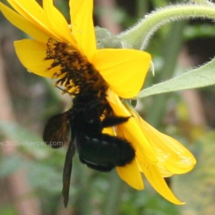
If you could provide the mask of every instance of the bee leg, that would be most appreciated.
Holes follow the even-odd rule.
[[[108,117],[103,120],[102,122],[102,126],[103,128],[105,127],[109,127],[117,125],[123,123],[127,122],[131,116],[127,117],[123,117],[111,116],[113,117]]]
[[[71,175],[72,169],[72,160],[76,150],[75,145],[71,140],[69,147],[66,155],[64,167],[63,174],[63,186],[62,193],[64,200],[64,206],[67,207],[69,198],[70,182]]]

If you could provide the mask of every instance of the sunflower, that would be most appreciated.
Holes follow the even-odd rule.
[[[93,0],[69,0],[70,10],[71,25],[69,25],[64,17],[53,5],[53,0],[43,0],[43,8],[34,0],[7,0],[14,10],[1,3],[0,4],[0,9],[4,15],[10,22],[33,38],[19,41],[15,41],[15,49],[18,57],[27,70],[38,75],[51,78],[56,79],[56,85],[64,87],[66,92],[68,92],[72,95],[77,96],[82,92],[91,89],[97,92],[97,96],[107,95],[106,100],[111,107],[114,115],[119,116],[130,117],[128,122],[117,125],[115,129],[109,129],[109,133],[124,138],[130,142],[134,148],[136,153],[135,158],[131,163],[121,167],[116,167],[119,176],[127,183],[134,188],[140,190],[144,189],[142,174],[143,173],[154,188],[165,198],[171,202],[177,204],[183,204],[174,195],[168,187],[163,177],[170,176],[174,174],[181,174],[190,171],[194,166],[196,162],[192,154],[177,141],[159,132],[142,120],[134,110],[126,106],[121,102],[120,98],[128,99],[137,95],[142,87],[151,61],[151,57],[148,53],[141,51],[129,49],[97,49],[92,17],[93,4]]]
[[[17,12],[17,13],[0,2],[0,8],[2,12],[9,21],[32,37],[34,39],[25,39],[14,43],[17,55],[22,64],[27,68],[27,70],[41,76],[60,79],[63,75],[64,79],[57,83],[66,86],[66,91],[77,93],[77,83],[72,83],[70,75],[64,73],[62,67],[72,67],[74,71],[69,74],[79,75],[80,71],[85,70],[85,67],[91,65],[94,71],[98,71],[96,76],[101,76],[110,88],[118,95],[123,98],[130,98],[136,96],[142,86],[150,64],[151,58],[148,53],[136,50],[126,49],[97,49],[92,17],[93,1],[89,0],[76,1],[72,0],[69,2],[70,8],[71,25],[69,25],[64,17],[53,5],[53,0],[44,0],[42,9],[35,0],[7,0],[10,4]],[[83,77],[79,77],[75,79],[80,79]],[[61,65],[65,62],[66,65]],[[80,80],[75,81],[80,83]]]

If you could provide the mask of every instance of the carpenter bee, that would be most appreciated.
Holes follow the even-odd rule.
[[[63,189],[62,193],[64,198],[64,205],[67,206],[69,195],[69,188],[72,169],[72,160],[76,150],[78,154],[80,161],[85,164],[90,168],[103,172],[107,172],[118,166],[124,166],[129,163],[134,159],[135,153],[134,149],[127,140],[107,134],[102,133],[103,128],[110,127],[127,122],[130,117],[121,117],[115,116],[111,113],[111,109],[105,99],[98,98],[98,96],[91,93],[87,93],[76,96],[73,100],[73,104],[72,108],[65,112],[52,117],[48,122],[45,127],[43,138],[45,142],[55,148],[59,147],[69,140],[68,135],[69,129],[71,132],[71,138],[65,160],[63,176]]]

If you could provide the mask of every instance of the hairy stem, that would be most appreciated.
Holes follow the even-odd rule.
[[[124,46],[144,50],[147,46],[151,36],[162,26],[168,23],[179,20],[194,19],[194,18],[215,19],[215,7],[214,5],[209,7],[210,6],[201,5],[185,4],[183,5],[173,5],[158,9],[158,10],[154,11],[148,15],[147,15],[139,22],[132,28],[120,34],[119,37],[125,44]]]

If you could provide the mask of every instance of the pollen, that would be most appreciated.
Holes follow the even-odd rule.
[[[56,41],[50,38],[47,43],[46,57],[45,60],[53,60],[50,67],[47,69],[49,70],[56,67],[59,67],[59,70],[53,74],[53,78],[57,78],[55,86],[63,88],[63,91],[75,96],[75,95],[89,91],[93,91],[98,93],[98,96],[104,95],[108,88],[107,84],[103,78],[99,73],[93,66],[93,65],[88,62],[86,56],[82,55],[69,44]]]

